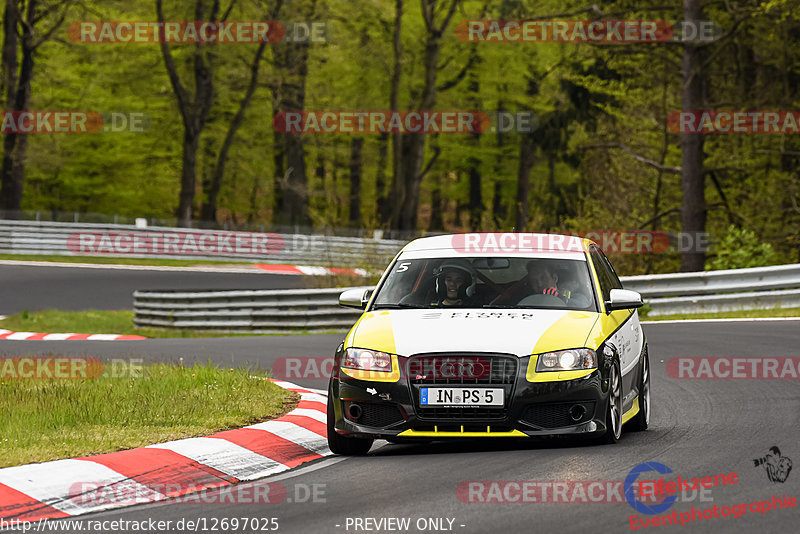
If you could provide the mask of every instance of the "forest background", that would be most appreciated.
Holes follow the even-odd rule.
[[[428,233],[476,231],[528,231],[570,233],[592,231],[708,232],[711,249],[657,254],[619,254],[615,262],[622,274],[671,272],[800,262],[800,135],[783,134],[681,134],[670,130],[667,117],[679,110],[799,110],[800,99],[800,2],[793,0],[752,1],[609,1],[595,5],[580,1],[364,0],[6,0],[3,13],[2,96],[5,110],[74,110],[145,115],[144,128],[83,134],[23,134],[4,129],[0,209],[5,218],[54,218],[73,212],[147,218],[184,226],[242,229],[307,228],[314,231],[407,237]],[[302,111],[461,110],[533,114],[536,118],[532,131],[487,132],[479,134],[282,133],[272,126],[276,113]],[[712,21],[719,32],[706,42],[677,39],[653,43],[521,42],[469,42],[459,30],[468,20],[526,20],[530,19]],[[283,21],[287,28],[324,27],[324,38],[266,43],[84,43],[71,31],[79,21],[158,21]]]

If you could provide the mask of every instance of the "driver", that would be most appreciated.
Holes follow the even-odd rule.
[[[476,288],[476,277],[471,266],[463,262],[454,260],[445,262],[434,271],[435,279],[435,290],[438,301],[431,304],[435,306],[469,306],[474,304],[473,298]]]

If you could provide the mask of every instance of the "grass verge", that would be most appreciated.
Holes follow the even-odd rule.
[[[248,369],[221,369],[210,363],[184,367],[162,364],[131,368],[127,378],[67,379],[34,380],[14,379],[0,380],[0,467],[112,452],[177,439],[207,435],[218,431],[249,425],[283,415],[296,405],[297,396],[263,379]]]
[[[758,318],[781,317],[800,317],[800,308],[777,308],[773,309],[753,310],[745,310],[725,312],[690,314],[685,314],[650,316],[644,316],[641,320],[650,321],[681,320],[694,319],[709,319],[732,318]]]
[[[44,310],[35,312],[25,311],[8,317],[0,322],[0,329],[22,332],[53,333],[106,334],[138,335],[150,338],[197,338],[299,334],[308,334],[313,332],[288,332],[281,334],[225,333],[205,331],[143,327],[138,329],[133,323],[134,312],[129,310],[115,311],[102,311],[98,310],[76,311]]]

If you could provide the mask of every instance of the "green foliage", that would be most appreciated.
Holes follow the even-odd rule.
[[[714,258],[707,262],[706,268],[712,270],[736,269],[767,266],[777,264],[779,259],[771,244],[760,241],[754,232],[731,225],[728,229],[728,233],[714,249],[716,253]]]
[[[667,129],[667,116],[681,109],[681,47],[679,43],[611,44],[536,42],[472,43],[460,40],[454,28],[464,20],[516,20],[576,12],[567,19],[594,17],[579,0],[506,0],[498,3],[464,0],[441,38],[436,110],[531,111],[538,117],[528,199],[527,230],[541,231],[651,230],[681,232],[681,135]],[[52,134],[30,135],[23,209],[88,212],[172,219],[178,201],[183,127],[157,43],[120,44],[78,44],[67,39],[66,26],[38,48],[32,90],[33,108],[146,112],[151,126],[143,133]],[[754,229],[782,261],[800,261],[800,135],[706,135],[705,140],[707,231],[719,242],[732,225]],[[709,109],[790,110],[800,106],[800,21],[797,0],[771,0],[767,2],[704,3],[704,16],[732,34],[706,47]],[[282,19],[325,21],[330,43],[310,45],[304,107],[308,110],[387,110],[394,60],[392,44],[395,2],[391,0],[307,0],[283,4]],[[424,164],[438,154],[421,184],[419,231],[511,230],[515,223],[521,134],[489,132],[483,135],[428,134]],[[267,225],[277,221],[272,208],[276,183],[272,123],[274,90],[279,71],[273,64],[273,50],[295,44],[279,43],[267,47],[255,96],[233,144],[219,198],[219,221],[230,228],[246,223]],[[317,229],[348,226],[350,133],[304,134],[303,138],[310,218]],[[203,201],[202,178],[211,174],[221,142],[247,84],[254,43],[211,46],[216,57],[214,104],[198,152],[196,208]],[[376,134],[358,134],[364,137],[360,201],[363,229],[380,228],[379,199],[388,193],[392,176],[392,143]],[[417,106],[424,75],[425,29],[419,1],[404,2],[399,109]],[[153,1],[90,0],[75,7],[67,20],[153,20]],[[598,4],[603,19],[681,20],[681,3],[611,0]],[[680,257],[674,253],[621,255],[613,260],[622,274],[676,271]],[[228,20],[263,20],[273,2],[252,0],[235,3]],[[191,86],[191,45],[171,45],[182,80]],[[167,19],[191,20],[194,2],[164,2]],[[470,173],[480,173],[479,224],[471,225]],[[430,215],[441,213],[441,225]]]

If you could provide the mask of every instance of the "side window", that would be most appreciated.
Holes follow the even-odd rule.
[[[398,302],[409,295],[414,291],[417,281],[421,278],[424,268],[427,264],[427,261],[421,260],[401,260],[392,266],[392,271],[384,284],[375,300],[375,304],[393,304]]]
[[[602,252],[598,251],[602,259],[606,266],[609,273],[612,284],[612,288],[619,289],[623,288],[622,284],[617,274],[607,257]]]
[[[615,275],[602,254],[598,249],[592,248],[590,251],[590,256],[600,285],[603,301],[606,301],[610,300],[610,289],[615,288],[614,281]]]

